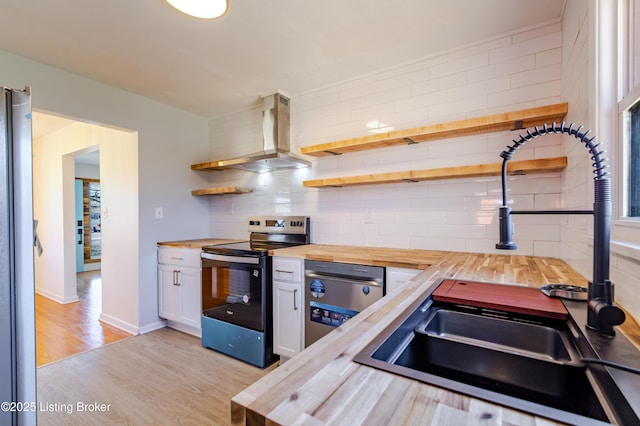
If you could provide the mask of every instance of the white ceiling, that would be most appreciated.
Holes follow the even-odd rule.
[[[516,30],[560,18],[566,0],[229,0],[229,12],[219,20],[207,21],[189,17],[175,10],[163,0],[0,0],[2,23],[0,27],[0,50],[4,50],[166,103],[205,117],[211,117],[236,111],[258,104],[260,96],[281,90],[293,97],[327,85]]]

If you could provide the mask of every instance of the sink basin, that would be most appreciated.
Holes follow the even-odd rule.
[[[571,424],[602,424],[609,421],[602,404],[593,388],[572,337],[578,332],[570,321],[535,317],[432,301],[430,295],[412,306],[354,358],[356,362],[479,398]]]
[[[566,332],[548,326],[462,312],[440,308],[432,308],[425,321],[414,329],[414,338],[398,354],[393,363],[411,368],[428,371],[431,366],[444,368],[481,377],[533,391],[560,397],[564,397],[570,392],[571,384],[577,377],[584,374],[584,367]]]

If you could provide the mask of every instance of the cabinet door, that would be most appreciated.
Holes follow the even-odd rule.
[[[202,312],[201,301],[201,273],[200,269],[188,268],[182,268],[178,274],[181,294],[180,300],[181,304],[180,309],[180,317],[179,321],[187,325],[200,329]]]
[[[395,289],[400,287],[417,275],[422,270],[400,268],[396,268],[386,267],[386,279],[385,283],[386,287],[386,291],[385,294],[389,294]]]
[[[302,269],[303,271],[303,260],[290,258],[274,257],[272,264],[272,272],[273,280],[276,281],[293,282],[300,283],[304,280]]]
[[[170,265],[158,265],[158,286],[159,316],[169,320],[177,320],[179,317],[180,296],[179,291],[180,287],[175,285],[177,272],[177,267]]]
[[[274,323],[274,352],[282,356],[291,357],[300,352],[303,346],[302,337],[302,288],[300,284],[296,284],[274,281],[273,289],[274,295],[274,307],[273,311]]]

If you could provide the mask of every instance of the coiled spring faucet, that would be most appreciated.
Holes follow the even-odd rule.
[[[589,137],[590,129],[582,133],[583,125],[575,128],[573,122],[566,128],[564,120],[559,126],[554,122],[550,127],[546,124],[541,128],[535,127],[534,131],[527,130],[527,135],[520,135],[520,140],[513,140],[513,144],[499,155],[503,158],[502,169],[502,205],[499,210],[500,241],[496,245],[497,249],[515,250],[518,246],[512,241],[513,227],[511,219],[511,214],[589,214],[594,216],[593,269],[593,279],[588,284],[588,301],[587,328],[611,336],[615,334],[613,326],[621,324],[625,321],[625,312],[615,305],[613,285],[609,278],[610,256],[610,228],[612,207],[611,198],[611,191],[607,161],[603,156],[604,152],[598,148],[600,144],[593,143],[597,136]],[[558,133],[572,136],[581,141],[589,151],[594,169],[594,197],[593,210],[554,210],[512,211],[507,204],[507,164],[517,149],[528,141],[545,135]]]

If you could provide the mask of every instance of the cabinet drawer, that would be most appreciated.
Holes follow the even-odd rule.
[[[173,247],[160,247],[157,252],[159,264],[167,264],[200,268],[201,266],[200,249],[181,248]]]
[[[302,281],[302,259],[290,259],[273,257],[272,270],[273,280],[279,281],[300,282]]]

